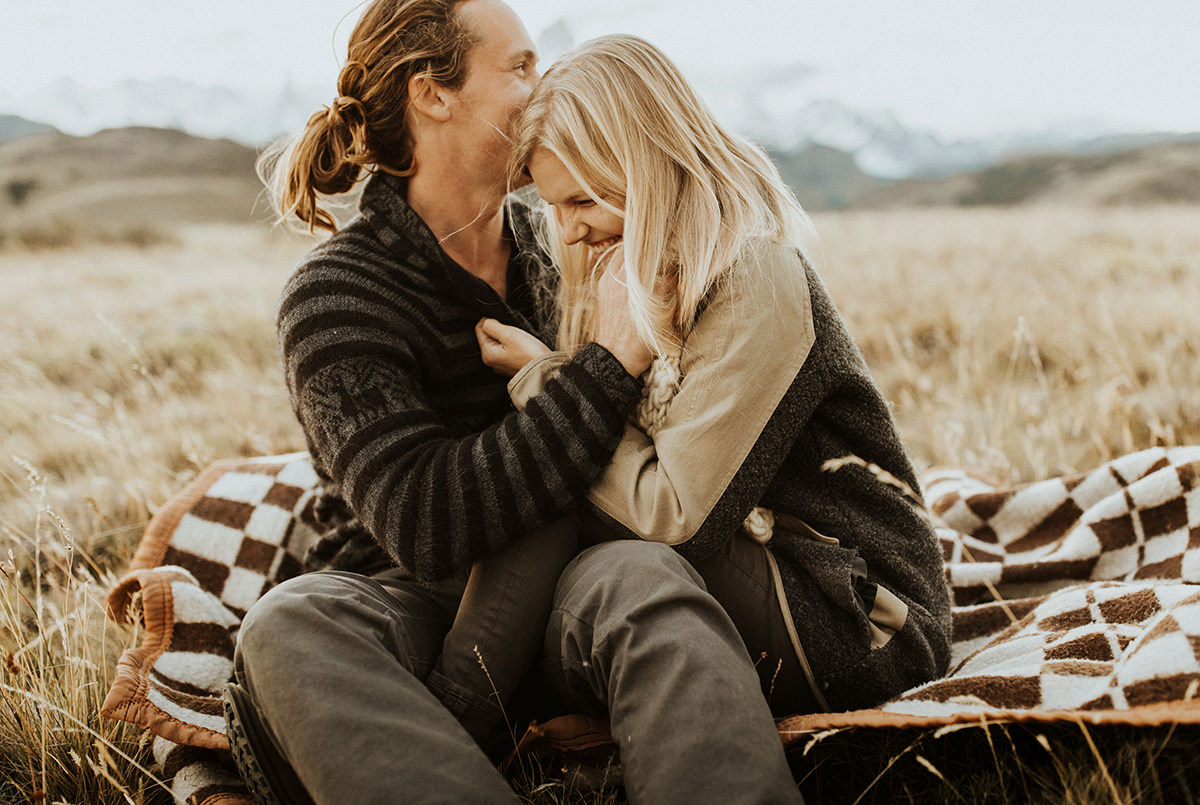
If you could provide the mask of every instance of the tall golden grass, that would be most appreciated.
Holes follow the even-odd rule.
[[[147,741],[135,729],[96,718],[120,650],[137,639],[129,629],[103,623],[103,595],[124,568],[150,514],[205,465],[220,457],[286,452],[303,446],[278,370],[273,333],[274,306],[285,276],[312,241],[252,227],[211,226],[182,229],[159,243],[42,250],[12,247],[0,253],[0,339],[2,447],[0,457],[0,653],[0,802],[160,802],[169,799],[152,778]],[[1200,409],[1191,396],[1199,388],[1200,216],[1196,207],[1073,209],[1059,206],[1004,209],[846,212],[816,216],[824,278],[887,396],[915,464],[966,464],[1008,481],[1029,480],[1086,468],[1115,455],[1155,444],[1200,443]],[[953,763],[957,736],[911,736],[897,748],[877,748],[861,775],[836,775],[867,802],[885,790],[940,801],[1005,800],[1009,789],[1075,801],[1112,801],[1136,790],[1113,770],[1145,761],[1157,743],[1131,763],[1085,750],[1081,773],[1021,765],[1034,749],[997,758],[991,778]],[[836,735],[797,760],[797,773],[811,784],[839,761],[820,754],[826,746],[853,757],[853,740]],[[1020,773],[1020,783],[1005,776],[1014,764]]]
[[[1196,207],[1074,208],[1034,207],[999,209],[850,212],[818,216],[816,225],[825,246],[826,280],[872,370],[891,401],[910,455],[919,466],[950,463],[975,467],[1006,481],[1030,480],[1088,468],[1111,457],[1146,446],[1200,442],[1200,406],[1193,395],[1200,386],[1200,319],[1193,313],[1200,289],[1200,230]]]
[[[269,231],[238,226],[187,229],[158,246],[113,245],[77,250],[13,249],[0,254],[0,363],[5,369],[0,391],[3,448],[0,452],[0,559],[5,577],[0,583],[0,654],[5,657],[0,693],[0,802],[126,803],[170,801],[151,775],[148,741],[136,729],[97,717],[119,654],[137,636],[104,622],[104,596],[129,558],[148,516],[195,472],[217,457],[282,452],[302,443],[278,373],[272,329],[274,302],[291,265],[312,244]]]

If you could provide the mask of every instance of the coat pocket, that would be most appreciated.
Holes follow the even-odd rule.
[[[843,546],[839,540],[821,533],[798,518],[790,517],[779,523],[796,537],[792,542],[794,556],[798,563],[817,584],[825,595],[838,607],[854,614],[856,620],[865,627],[869,650],[881,648],[904,626],[908,616],[908,605],[883,585],[870,579],[867,563],[854,549]]]

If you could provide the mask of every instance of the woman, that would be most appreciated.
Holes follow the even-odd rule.
[[[551,352],[526,334],[493,321],[479,330],[485,362],[515,376],[508,389],[521,408],[592,335],[597,286],[615,281],[628,287],[629,318],[638,337],[656,357],[636,425],[628,425],[614,458],[587,495],[593,538],[630,537],[672,545],[696,567],[743,637],[775,714],[870,707],[944,672],[948,661],[949,605],[940,552],[888,409],[833,304],[800,248],[806,218],[770,163],[759,150],[720,127],[665,55],[635,36],[610,36],[589,42],[556,63],[539,82],[516,129],[511,177],[531,176],[550,209],[541,232],[560,272],[558,352]]]

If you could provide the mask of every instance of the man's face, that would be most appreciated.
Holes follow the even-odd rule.
[[[510,150],[510,137],[515,122],[524,108],[539,76],[536,67],[537,58],[534,45],[516,14],[500,0],[470,0],[459,7],[458,13],[478,40],[468,55],[466,80],[457,93],[463,114],[460,120],[466,147],[480,150],[494,159],[502,171]]]

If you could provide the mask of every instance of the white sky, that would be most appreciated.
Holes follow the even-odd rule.
[[[909,0],[726,0],[511,0],[534,39],[565,12],[577,40],[612,32],[638,33],[666,50],[701,87],[802,63],[816,68],[806,90],[864,109],[890,109],[903,123],[953,138],[1093,120],[1128,130],[1200,131],[1200,0]],[[0,94],[20,96],[62,75],[96,88],[128,78],[176,77],[204,85],[226,85],[243,90],[292,82],[297,86],[328,85],[330,92],[358,7],[350,0],[210,0],[186,3],[143,0],[5,0],[0,31]]]

